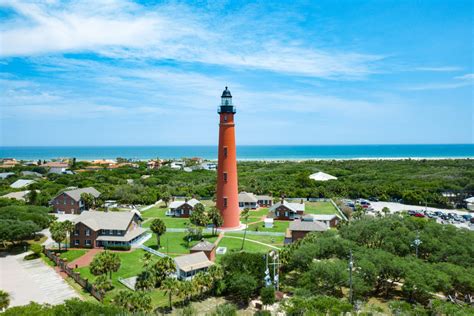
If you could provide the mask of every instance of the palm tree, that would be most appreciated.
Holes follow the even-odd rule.
[[[2,311],[6,309],[10,304],[10,297],[9,293],[2,290],[0,290],[0,311]]]
[[[61,250],[61,243],[66,237],[66,232],[62,223],[58,222],[55,221],[50,224],[50,228],[51,236],[54,241],[58,243],[58,247],[59,253]]]
[[[162,282],[161,286],[164,291],[165,289],[166,294],[168,294],[169,298],[169,309],[172,310],[172,296],[178,292],[177,287],[178,289],[179,283],[175,278],[168,277]]]
[[[215,264],[210,267],[209,268],[207,272],[209,275],[212,281],[212,288],[215,295],[216,283],[219,281],[223,279],[224,273],[224,272],[221,266],[216,264]]]
[[[222,226],[223,222],[223,219],[221,215],[219,210],[216,208],[218,207],[212,206],[208,212],[208,216],[211,223],[213,225],[212,229],[212,233],[214,236],[216,232],[218,227]]]
[[[156,281],[156,277],[154,271],[147,269],[146,269],[140,273],[137,277],[135,287],[136,290],[149,290],[155,287]]]
[[[69,243],[71,239],[71,237],[70,239],[71,234],[75,229],[75,225],[71,221],[67,220],[63,222],[62,221],[62,226],[64,230],[69,238]],[[68,243],[66,241],[66,252],[67,250],[67,245]]]
[[[185,303],[189,302],[194,290],[192,282],[185,280],[180,282],[181,292],[184,297],[185,301]]]
[[[246,226],[244,232],[244,236],[242,242],[241,250],[245,249],[244,248],[244,245],[246,237],[247,228],[248,220],[250,214],[250,210],[249,208],[246,208],[242,211],[241,216],[245,219],[246,223]]]
[[[151,231],[157,235],[157,249],[161,248],[160,247],[160,238],[166,231],[166,227],[164,223],[161,219],[157,218],[153,220],[150,226]]]
[[[204,292],[208,290],[211,286],[212,284],[212,280],[209,275],[209,274],[201,272],[199,272],[194,276],[192,280],[196,285],[196,286],[199,291],[199,296],[202,296]]]
[[[105,251],[95,256],[90,265],[90,270],[92,274],[96,275],[109,274],[109,278],[112,279],[112,272],[118,271],[121,265],[121,261],[119,256],[115,253],[109,252],[110,251]]]

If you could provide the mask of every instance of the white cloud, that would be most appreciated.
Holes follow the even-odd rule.
[[[183,5],[169,4],[145,8],[133,2],[114,0],[89,2],[85,1],[47,4],[16,2],[8,1],[4,3],[20,14],[21,18],[5,21],[2,25],[0,33],[1,43],[0,55],[4,57],[13,56],[33,56],[72,52],[92,52],[115,58],[141,59],[150,58],[161,60],[171,59],[183,62],[201,63],[229,67],[258,69],[296,75],[329,78],[357,79],[376,72],[376,64],[383,56],[350,52],[342,52],[319,49],[312,44],[304,44],[280,37],[275,25],[267,27],[269,31],[261,30],[256,36],[253,29],[246,29],[245,24],[225,23],[215,22],[220,18],[203,11],[195,12]],[[243,22],[245,18],[241,17],[237,20]],[[232,20],[231,16],[221,18]]]
[[[461,67],[451,66],[441,66],[437,67],[418,67],[414,69],[420,71],[433,72],[452,72],[462,70],[462,68]]]
[[[453,78],[454,80],[450,82],[429,83],[425,84],[421,84],[404,87],[403,90],[413,91],[432,90],[440,90],[455,89],[464,87],[469,86],[474,84],[474,74],[466,74],[461,76],[457,76]]]

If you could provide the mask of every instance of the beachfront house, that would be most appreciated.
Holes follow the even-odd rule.
[[[100,192],[91,186],[86,188],[67,190],[56,195],[49,203],[52,206],[54,211],[59,214],[79,214],[83,211],[86,210],[86,206],[84,202],[81,197],[82,193],[87,193],[92,195],[96,199],[100,196]]]
[[[189,217],[194,209],[195,206],[200,203],[200,201],[194,198],[189,200],[187,198],[183,201],[174,201],[170,203],[169,211],[165,215],[176,217],[180,217],[185,218]]]
[[[139,241],[145,236],[146,230],[141,227],[141,223],[142,219],[137,212],[111,212],[90,211],[83,212],[74,220],[75,228],[71,238],[71,246],[83,248],[91,248],[115,246],[122,246],[126,247],[131,246]]]
[[[270,214],[276,220],[293,220],[299,218],[304,214],[305,206],[304,202],[296,203],[288,202],[283,199],[281,201],[273,205],[269,210]]]
[[[175,261],[177,278],[181,280],[189,280],[193,278],[197,273],[207,271],[208,268],[214,264],[212,261],[210,261],[204,252],[200,251],[186,255],[180,256],[174,258]]]

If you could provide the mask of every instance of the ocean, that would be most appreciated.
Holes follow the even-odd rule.
[[[438,145],[296,145],[258,146],[237,146],[237,159],[242,160],[293,160],[316,159],[373,159],[378,158],[382,159],[405,158],[474,158],[474,144],[443,144]],[[0,158],[13,158],[25,160],[50,159],[70,157],[74,157],[78,160],[113,159],[120,157],[141,160],[153,158],[171,158],[198,157],[208,159],[217,159],[217,146],[66,146],[48,147],[0,147]]]

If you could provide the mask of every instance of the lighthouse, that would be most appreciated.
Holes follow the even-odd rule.
[[[238,201],[238,183],[236,155],[235,126],[234,117],[236,110],[232,103],[232,95],[226,86],[221,97],[221,104],[218,108],[218,113],[220,117],[219,128],[218,162],[217,175],[217,185],[216,204],[223,218],[223,223],[222,228],[227,229],[238,228],[240,225],[240,211]]]

